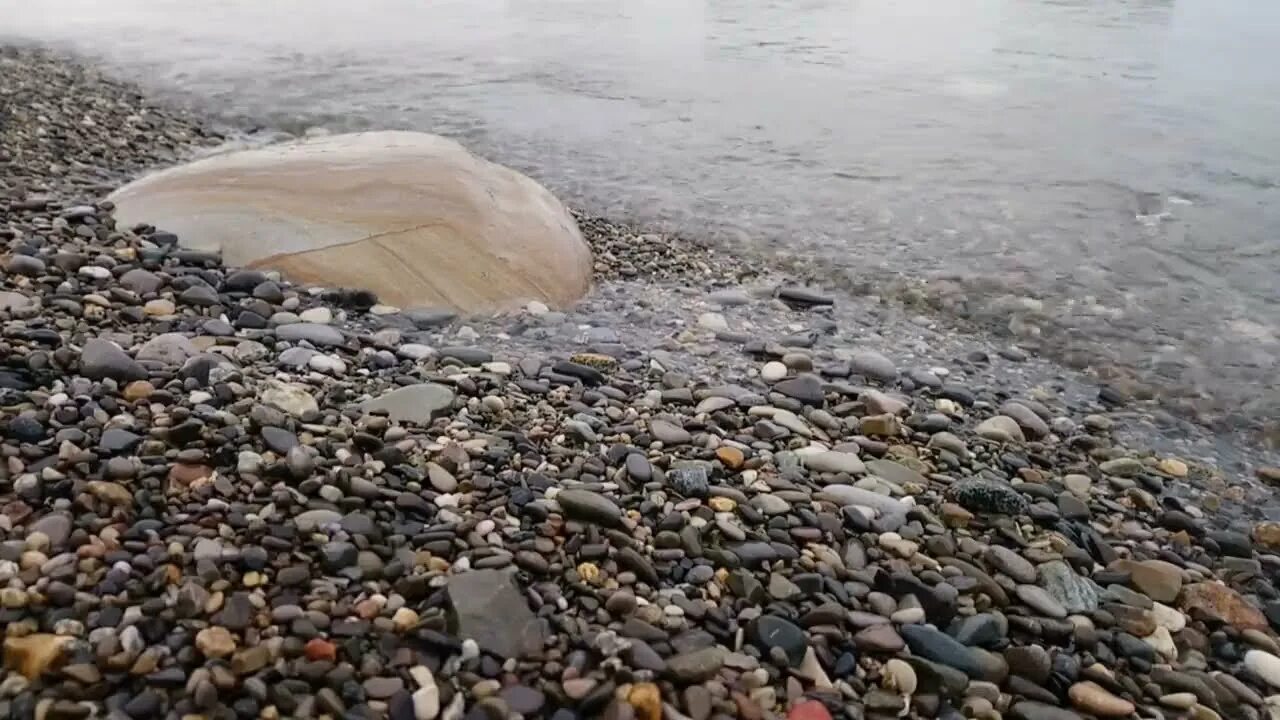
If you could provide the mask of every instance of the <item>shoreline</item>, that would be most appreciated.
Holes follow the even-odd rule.
[[[70,717],[83,700],[139,717],[165,711],[416,717],[484,712],[550,717],[558,709],[625,717],[741,715],[808,712],[894,714],[907,707],[924,717],[986,702],[1017,718],[1071,718],[1116,702],[1158,706],[1144,682],[1172,693],[1190,686],[1153,671],[1157,659],[1186,674],[1217,668],[1258,686],[1192,700],[1226,717],[1258,715],[1268,661],[1242,662],[1245,647],[1274,652],[1275,596],[1253,582],[1275,575],[1274,539],[1252,521],[1279,518],[1269,489],[1250,476],[1259,457],[1137,402],[1100,402],[1093,382],[1012,347],[956,335],[935,320],[869,296],[828,296],[787,304],[777,295],[797,279],[752,266],[724,250],[577,215],[597,259],[598,287],[575,309],[439,322],[406,314],[378,318],[268,275],[223,268],[216,257],[175,249],[159,234],[112,227],[109,208],[89,204],[129,176],[227,138],[145,99],[135,89],[40,51],[0,50],[0,57],[42,73],[24,98],[31,126],[0,117],[0,237],[4,242],[6,470],[0,477],[0,565],[6,665],[21,666],[1,681],[0,712],[24,718],[41,702]],[[1232,623],[1167,589],[1228,580]],[[1016,661],[1055,656],[1048,698],[1032,692]],[[494,602],[459,614],[455,582],[468,584]],[[1104,607],[1076,596],[1084,577],[1113,588]],[[993,636],[991,642],[955,642],[954,617]],[[481,571],[517,568],[525,593]],[[1130,657],[1119,680],[1090,668]],[[543,640],[535,649],[503,644],[528,630]],[[1158,590],[1125,557],[1160,569]],[[1135,665],[1135,635],[1160,654]],[[239,322],[249,301],[270,328]],[[417,388],[409,406],[385,398],[398,388]],[[382,402],[391,417],[359,411],[356,403]],[[238,704],[217,708],[224,691]]]

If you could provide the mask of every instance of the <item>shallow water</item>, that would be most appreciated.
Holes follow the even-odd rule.
[[[1280,81],[1271,50],[1280,40],[1280,3],[1243,0],[814,0],[803,1],[689,0],[373,0],[359,4],[326,0],[112,0],[0,0],[0,34],[60,44],[101,58],[158,88],[180,88],[225,115],[285,129],[389,127],[427,129],[459,137],[484,153],[525,170],[590,210],[715,236],[736,247],[803,257],[822,277],[875,285],[899,274],[922,279],[953,277],[947,311],[1023,337],[1042,332],[1047,349],[1063,356],[1109,357],[1181,394],[1256,422],[1280,413]]]

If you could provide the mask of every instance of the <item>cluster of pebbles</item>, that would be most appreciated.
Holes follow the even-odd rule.
[[[1258,720],[1280,716],[1280,525],[1251,510],[1280,469],[1229,476],[1186,457],[1133,449],[1119,437],[1120,398],[1024,386],[1010,368],[1034,364],[1013,348],[909,367],[877,350],[865,325],[853,330],[834,298],[793,286],[738,288],[753,272],[739,262],[584,218],[606,283],[582,308],[560,313],[536,304],[508,317],[462,320],[443,310],[386,308],[365,292],[296,287],[271,273],[230,268],[160,229],[117,227],[91,182],[93,164],[127,153],[138,166],[183,149],[166,138],[195,136],[195,124],[146,111],[137,95],[38,53],[9,51],[5,61],[66,82],[45,88],[27,127],[5,126],[0,160],[29,169],[0,188],[0,454],[0,627],[3,633],[0,716],[11,718],[529,718],[635,720],[781,717],[808,720],[910,717],[1039,720],[1130,717]],[[58,173],[38,170],[61,152],[41,137],[79,137],[69,110],[88,107],[146,120],[150,129],[95,162],[92,148]],[[637,287],[662,281],[685,286],[652,296]]]

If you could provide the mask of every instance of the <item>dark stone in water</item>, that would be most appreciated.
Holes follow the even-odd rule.
[[[789,304],[805,307],[812,306],[827,306],[834,305],[834,299],[830,297],[799,287],[783,287],[778,290],[778,297]]]
[[[554,364],[552,368],[553,372],[578,379],[584,384],[592,386],[599,385],[605,382],[605,376],[598,370],[587,365],[566,361],[562,361]]]
[[[1216,543],[1221,553],[1226,556],[1244,558],[1253,558],[1253,552],[1251,540],[1241,533],[1223,530],[1209,533],[1208,538]]]
[[[454,347],[439,350],[441,359],[453,359],[470,366],[475,366],[492,361],[493,357],[491,352],[480,348],[466,347]]]
[[[402,314],[414,324],[419,330],[425,330],[448,324],[457,318],[457,313],[451,310],[427,308],[406,309]]]
[[[825,400],[822,388],[822,382],[815,375],[806,374],[779,382],[773,386],[773,390],[808,405],[819,407],[823,405]]]

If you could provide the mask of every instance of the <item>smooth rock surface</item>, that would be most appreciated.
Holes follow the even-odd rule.
[[[372,290],[384,302],[406,307],[440,306],[475,312],[520,308],[532,299],[557,308],[576,301],[591,287],[592,257],[571,215],[555,197],[528,177],[473,155],[454,141],[425,133],[371,132],[324,137],[213,156],[142,178],[111,194],[122,226],[146,222],[177,234],[185,247],[222,252],[225,262],[248,267],[276,269],[293,281]]]

